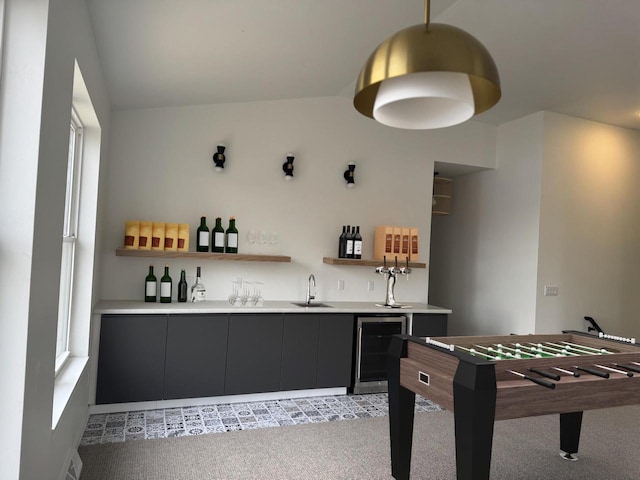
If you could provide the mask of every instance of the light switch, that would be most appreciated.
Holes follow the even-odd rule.
[[[544,290],[544,296],[557,296],[558,294],[558,286],[556,285],[545,285]]]

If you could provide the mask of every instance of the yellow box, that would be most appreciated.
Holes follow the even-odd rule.
[[[410,252],[409,257],[410,261],[415,262],[419,262],[419,243],[418,228],[410,228]]]
[[[140,221],[133,221],[127,220],[125,224],[124,249],[138,249],[139,243]]]
[[[152,231],[152,237],[151,250],[164,250],[165,230],[165,223],[161,222],[153,222]]]
[[[386,255],[386,259],[391,259],[392,255],[393,233],[393,226],[377,226],[375,230],[374,239],[374,248],[373,259],[378,260],[383,260]]]
[[[140,224],[139,247],[139,249],[144,250],[151,250],[152,232],[152,222],[148,221],[141,221]]]
[[[189,246],[190,232],[189,234],[190,224],[179,224],[178,229],[178,245],[177,247],[178,251],[189,251]]]
[[[178,245],[178,223],[165,223],[165,228],[164,251],[177,251]]]

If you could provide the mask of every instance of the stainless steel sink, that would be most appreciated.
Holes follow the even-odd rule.
[[[307,304],[306,302],[290,302],[294,305],[301,307],[305,307],[312,308],[321,307],[332,308],[332,306],[324,303],[316,302],[311,302]]]

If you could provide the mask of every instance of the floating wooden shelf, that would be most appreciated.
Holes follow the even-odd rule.
[[[212,260],[227,261],[243,261],[266,262],[273,262],[290,263],[292,258],[288,256],[272,255],[236,254],[224,253],[172,251],[154,250],[143,250],[118,248],[116,251],[116,256],[138,257],[180,258],[186,258]]]
[[[323,263],[333,265],[358,266],[362,266],[375,267],[384,265],[382,260],[349,259],[351,258],[339,258],[323,257]],[[426,264],[418,262],[409,262],[409,268],[426,268]],[[398,265],[401,266],[406,266],[406,262],[399,262]],[[393,260],[388,260],[386,265],[392,265]]]

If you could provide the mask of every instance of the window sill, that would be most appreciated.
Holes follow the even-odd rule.
[[[69,357],[65,365],[56,378],[54,384],[53,406],[52,413],[52,429],[54,431],[72,395],[75,390],[79,380],[88,364],[89,357]]]

